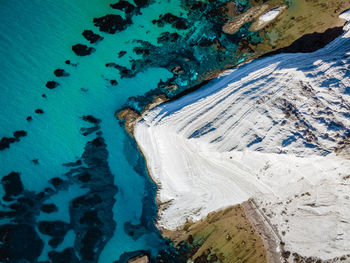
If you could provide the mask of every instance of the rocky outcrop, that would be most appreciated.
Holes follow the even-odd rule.
[[[72,49],[74,53],[78,56],[85,56],[89,55],[97,50],[94,49],[96,48],[90,47],[86,46],[88,45],[81,44],[77,44],[73,46],[72,45]]]

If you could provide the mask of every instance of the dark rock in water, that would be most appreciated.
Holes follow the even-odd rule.
[[[92,211],[86,211],[83,216],[79,219],[80,224],[85,224],[91,226],[101,225],[103,224],[99,218],[96,210]]]
[[[107,146],[102,137],[102,132],[99,131],[94,139],[87,143],[83,155],[72,165],[65,165],[71,169],[65,175],[65,180],[58,177],[48,180],[54,187],[46,187],[42,192],[29,191],[23,188],[19,173],[13,172],[2,178],[1,183],[4,189],[4,201],[12,201],[1,203],[7,209],[0,212],[0,219],[11,220],[17,224],[0,225],[0,262],[37,262],[43,248],[43,243],[35,229],[50,237],[48,245],[55,249],[62,243],[68,231],[73,230],[75,234],[74,247],[66,249],[61,252],[49,251],[50,262],[97,262],[100,254],[106,244],[114,234],[116,223],[113,219],[113,208],[115,201],[114,197],[117,192],[117,188],[114,184],[114,176],[111,172],[108,163],[108,155]],[[54,203],[46,203],[51,196],[65,189],[69,189],[73,184],[88,190],[85,194],[72,200],[69,205],[70,222],[56,221],[37,221],[41,213],[53,213],[59,210]],[[82,118],[98,131],[100,120],[90,115],[84,115]],[[26,135],[26,131],[20,130],[13,133],[13,140],[17,140],[21,137]]]
[[[61,178],[57,177],[53,178],[49,181],[49,182],[57,189],[61,188],[64,184],[64,182]]]
[[[91,30],[84,30],[82,34],[91,44],[98,42],[104,39],[102,38],[104,37],[99,36],[101,35],[96,34]]]
[[[112,62],[110,63],[105,64],[105,66],[111,68],[111,67],[115,68],[120,65],[115,64],[117,63]]]
[[[10,147],[10,144],[14,143],[19,141],[21,137],[23,137],[27,135],[26,131],[22,130],[18,130],[20,131],[15,131],[13,134],[14,137],[3,137],[0,141],[0,151]]]
[[[74,249],[72,248],[67,248],[61,252],[51,251],[48,254],[49,257],[52,263],[79,263],[80,261],[76,255]]]
[[[128,19],[123,19],[120,15],[108,14],[108,15],[98,18],[94,18],[93,21],[95,25],[95,26],[99,27],[100,31],[105,32],[111,34],[113,34],[118,31],[118,32],[123,30],[132,22]]]
[[[207,47],[213,45],[213,39],[208,38],[204,37],[200,39],[198,43],[198,45],[202,46],[203,47]]]
[[[115,86],[119,83],[117,81],[112,79],[111,81],[110,79],[110,84],[114,86]]]
[[[40,208],[40,210],[46,213],[50,213],[57,212],[58,210],[57,206],[54,204],[43,204]]]
[[[28,121],[32,121],[32,117],[30,116],[29,116],[25,119]]]
[[[76,237],[75,243],[82,262],[96,262],[99,254],[108,240],[112,237],[116,224],[113,219],[113,213],[112,211],[115,201],[114,197],[118,189],[114,185],[114,177],[109,168],[107,160],[108,154],[103,137],[98,137],[93,140],[89,141],[86,146],[82,158],[84,164],[80,167],[74,168],[65,175],[68,177],[72,177],[84,185],[85,188],[90,188],[89,192],[82,196],[78,197],[71,201],[70,206],[71,226],[75,233],[79,233]]]
[[[6,201],[8,201],[12,200],[12,198],[17,196],[21,194],[23,191],[23,185],[20,178],[20,174],[17,172],[12,172],[6,176],[3,177],[1,181],[3,187],[5,192],[5,196],[2,198]]]
[[[128,1],[121,0],[119,1],[118,2],[114,4],[110,4],[111,7],[115,9],[121,10],[128,14],[129,13],[133,12],[135,10],[135,6],[128,2]]]
[[[162,27],[167,23],[167,24],[171,24],[172,26],[173,27],[180,30],[187,29],[189,28],[188,24],[186,19],[181,17],[176,16],[170,13],[166,13],[166,14],[160,16],[158,20],[153,20],[152,23]]]
[[[145,226],[141,225],[142,224],[135,225],[129,222],[126,222],[124,225],[124,231],[135,240],[136,240],[142,236],[142,235],[146,234],[149,230],[146,229]]]
[[[131,78],[135,76],[135,72],[123,66],[119,65],[118,65],[115,63],[108,63],[104,66],[108,67],[112,67],[118,70],[121,76],[121,78]]]
[[[40,164],[39,163],[39,159],[33,159],[32,162],[36,165]]]
[[[81,240],[83,246],[82,247],[80,251],[80,253],[84,262],[89,261],[95,261],[96,259],[96,255],[94,251],[100,245],[99,243],[101,242],[101,238],[103,235],[102,231],[97,227],[92,227],[87,230],[85,234]]]
[[[48,187],[47,186],[44,190],[45,193],[49,195],[56,193],[55,192],[52,188]]]
[[[66,60],[65,63],[65,64],[70,65],[71,63],[71,61],[70,60]]]
[[[46,94],[42,94],[43,99],[44,98],[47,98]]]
[[[69,224],[62,221],[57,221],[59,220],[55,221],[43,221],[39,222],[38,227],[39,231],[43,234],[48,235],[52,237],[64,237],[66,233],[69,229],[70,228]]]
[[[36,108],[35,113],[39,114],[43,114],[45,112],[41,109],[37,109]]]
[[[92,134],[94,132],[98,131],[99,129],[98,125],[93,127],[86,128],[82,128],[81,127],[80,132],[83,136],[86,136]]]
[[[73,46],[72,45],[72,49],[76,55],[81,56],[85,56],[89,55],[94,52],[95,52],[95,48],[91,47],[86,46],[88,45],[81,44],[77,44]]]
[[[136,47],[132,50],[138,55],[149,55],[150,53],[150,49],[146,48],[138,47]]]
[[[49,81],[46,83],[46,87],[49,89],[53,89],[59,86],[59,85],[60,84],[55,81]]]
[[[90,181],[91,177],[91,175],[87,172],[80,174],[77,176],[78,180],[79,180],[83,183],[86,183]]]
[[[70,74],[63,69],[57,69],[54,71],[54,75],[57,77],[66,77],[70,75]]]
[[[118,58],[120,58],[124,56],[127,52],[125,51],[120,51],[118,54]]]
[[[27,132],[23,130],[18,130],[20,131],[15,131],[13,134],[15,138],[18,138],[23,137],[27,135]]]
[[[88,194],[77,198],[73,200],[72,205],[73,208],[76,209],[86,206],[94,206],[103,203],[103,199],[97,194]]]
[[[39,237],[35,230],[31,225],[24,224],[15,225],[11,224],[0,225],[0,262],[35,262],[40,255],[43,248],[43,242]]]
[[[80,159],[75,162],[71,162],[63,164],[63,166],[70,167],[80,166],[82,163],[82,162]]]
[[[83,136],[86,136],[91,134],[99,130],[100,128],[99,124],[101,120],[100,120],[96,118],[91,115],[85,115],[81,117],[83,120],[92,124],[95,126],[86,128],[85,127],[81,128],[80,131]]]
[[[55,237],[51,239],[51,241],[50,239],[48,243],[51,247],[56,248],[63,242],[64,238],[65,237]]]
[[[164,32],[163,32],[157,40],[157,43],[176,42],[180,37],[180,35],[176,33]]]
[[[137,7],[141,8],[144,7],[149,4],[149,0],[134,0],[134,1],[137,6]]]
[[[98,119],[91,115],[85,115],[81,117],[83,120],[93,124],[98,124],[102,121],[99,119]]]
[[[0,150],[3,150],[10,147],[10,144],[16,141],[16,138],[3,137],[0,142]]]

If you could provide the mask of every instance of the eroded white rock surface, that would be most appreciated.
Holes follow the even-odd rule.
[[[159,225],[172,230],[189,220],[199,220],[212,211],[254,198],[265,215],[275,227],[286,244],[286,249],[304,256],[313,256],[328,259],[350,253],[350,160],[334,153],[348,138],[350,130],[350,32],[346,33],[321,50],[308,54],[282,54],[257,60],[225,74],[199,90],[178,100],[161,105],[147,112],[135,128],[135,137],[146,158],[151,176],[160,186],[158,196],[161,202],[170,202],[168,207],[160,213]]]

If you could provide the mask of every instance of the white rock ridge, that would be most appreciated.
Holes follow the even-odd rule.
[[[200,89],[177,100],[159,106],[147,112],[135,128],[134,135],[146,159],[151,177],[159,184],[158,197],[161,202],[170,202],[168,207],[161,212],[158,225],[168,229],[173,229],[189,220],[198,220],[206,216],[209,212],[254,198],[259,206],[286,244],[286,249],[304,256],[313,256],[328,259],[350,253],[350,160],[335,154],[335,150],[347,140],[350,133],[350,32],[346,32],[326,47],[313,53],[305,54],[281,54],[257,60],[229,72]]]
[[[265,13],[259,17],[259,24],[263,24],[271,21],[275,19],[280,13],[283,9],[283,7],[278,7],[280,8],[276,8],[269,11]]]

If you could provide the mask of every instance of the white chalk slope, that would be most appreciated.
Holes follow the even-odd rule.
[[[158,197],[161,202],[171,201],[168,207],[160,215],[158,225],[172,230],[189,219],[198,220],[214,210],[243,202],[252,196],[277,230],[286,244],[286,249],[304,256],[315,256],[327,259],[350,253],[350,160],[333,152],[344,142],[350,131],[350,32],[346,32],[343,36],[317,52],[309,54],[283,54],[257,60],[225,74],[199,90],[180,99],[157,107],[146,113],[135,129],[135,137],[146,158],[151,175],[160,187]]]

